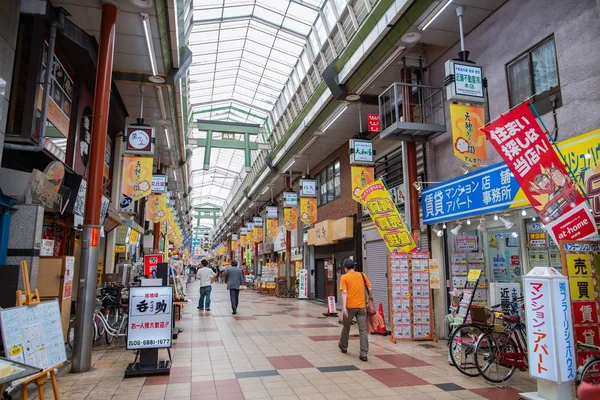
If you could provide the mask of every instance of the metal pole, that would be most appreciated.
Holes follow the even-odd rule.
[[[456,14],[458,18],[459,22],[459,28],[460,44],[461,52],[462,54],[465,50],[464,41],[463,20],[463,16],[464,8],[463,6],[460,6],[456,8]]]
[[[291,286],[291,231],[286,229],[286,285],[286,289],[289,297]],[[290,192],[291,188],[292,176],[292,172],[290,168],[290,177],[284,177],[285,181],[285,190]]]
[[[160,242],[161,226],[160,222],[158,222],[153,224],[153,251],[157,253],[161,252],[160,251],[159,246],[160,248]]]
[[[362,103],[359,102],[357,105],[358,110],[359,122],[359,138],[362,138],[363,136],[363,130],[362,111]]]
[[[96,303],[96,289],[98,258],[98,245],[99,239],[103,172],[109,109],[114,50],[115,28],[118,9],[115,4],[103,3],[102,8],[102,17],[100,35],[100,46],[98,54],[96,82],[93,111],[92,133],[94,138],[91,143],[89,173],[86,198],[81,257],[79,287],[77,302],[75,334],[75,344],[72,362],[72,372],[87,372],[91,367],[93,339],[92,324]]]

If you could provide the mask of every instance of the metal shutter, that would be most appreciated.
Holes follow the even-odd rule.
[[[373,295],[375,305],[378,309],[380,303],[382,303],[387,327],[389,327],[389,302],[387,270],[388,255],[388,251],[384,241],[380,240],[374,241],[366,241],[366,272],[372,285]]]

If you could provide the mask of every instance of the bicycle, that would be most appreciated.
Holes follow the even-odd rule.
[[[503,304],[498,304],[486,309],[481,307],[471,306],[471,313],[472,322],[460,324],[453,330],[448,339],[449,354],[452,365],[460,372],[471,377],[475,377],[480,375],[475,366],[475,346],[479,337],[483,334],[493,330],[494,326],[487,323],[490,313],[500,308]],[[513,312],[516,312],[516,304],[514,301],[512,305]]]
[[[519,313],[515,314],[501,316],[502,325],[496,324],[493,329],[480,335],[475,346],[475,365],[478,372],[483,378],[492,383],[502,383],[509,379],[514,373],[517,368],[524,370],[528,369],[526,334],[526,326],[522,323]],[[519,304],[518,310],[521,310],[523,304]]]
[[[582,366],[578,368],[576,376],[577,396],[579,400],[597,399],[600,398],[600,355],[593,355],[595,356],[588,357]],[[577,344],[580,349],[600,352],[600,347],[583,343],[578,341]]]
[[[111,344],[115,338],[125,337],[127,334],[128,314],[124,314],[112,324],[109,322],[108,317],[101,312],[102,301],[97,298],[97,306],[94,314],[93,323],[93,333],[94,331],[93,341],[96,342],[104,337],[107,344]],[[76,319],[73,319],[70,323],[68,330],[67,341],[69,348],[73,349],[74,347],[75,327]]]

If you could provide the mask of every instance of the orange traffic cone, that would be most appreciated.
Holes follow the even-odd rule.
[[[379,322],[376,326],[376,330],[371,333],[376,334],[380,334],[386,336],[388,335],[388,332],[386,328],[385,320],[385,316],[383,310],[383,306],[381,302],[379,305],[378,314],[380,318],[378,318],[378,322]]]
[[[327,303],[328,305],[327,312],[322,314],[325,316],[328,317],[336,317],[339,315],[336,311],[335,301],[335,297],[331,293],[329,294]]]

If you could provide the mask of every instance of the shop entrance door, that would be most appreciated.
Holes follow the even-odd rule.
[[[315,260],[315,296],[316,300],[325,301],[325,267],[323,259]]]

